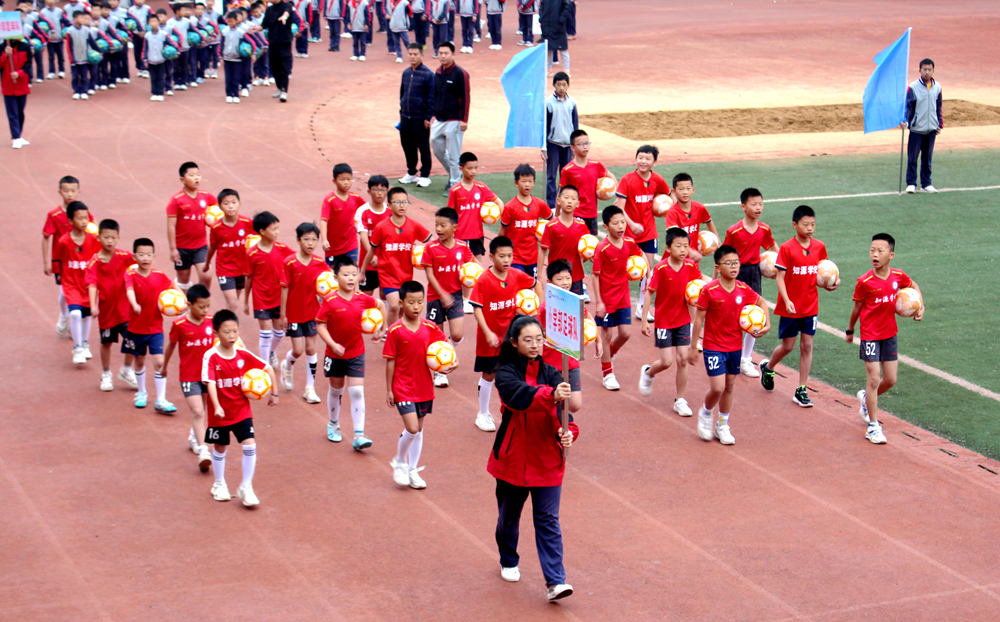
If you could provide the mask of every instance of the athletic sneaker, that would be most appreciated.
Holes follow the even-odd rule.
[[[287,102],[288,100],[288,95],[286,91],[282,91],[279,97],[279,101],[282,102]]]
[[[677,398],[674,402],[673,407],[673,411],[680,416],[685,417],[689,417],[693,415],[693,413],[689,406],[687,402],[684,398]]]
[[[877,421],[873,423],[869,423],[865,437],[873,444],[886,444],[887,440],[883,432],[880,424]]]
[[[911,194],[916,192],[916,188],[915,185],[911,184],[906,187],[905,192]]]
[[[649,365],[643,365],[640,370],[640,374],[638,384],[638,389],[641,396],[650,396],[652,392],[652,386],[654,378],[647,373],[651,366]]]
[[[272,351],[269,357],[269,363],[273,369],[279,369],[279,361],[276,353]]]
[[[419,178],[418,176],[409,174],[407,174],[401,178],[399,178],[398,182],[405,185],[415,183]]]
[[[58,335],[65,337],[68,333],[68,318],[65,316],[60,316],[55,329]]]
[[[307,387],[303,394],[303,398],[307,403],[312,404],[317,404],[322,402],[320,398],[315,391],[313,387]]]
[[[431,185],[431,179],[428,177],[419,177],[416,183],[417,187],[427,187]]]
[[[565,584],[560,584],[548,587],[547,593],[547,597],[550,602],[555,601],[570,596],[573,592],[572,586]]]
[[[100,387],[100,390],[105,391],[112,391],[114,388],[112,379],[112,375],[110,371],[102,372]]]
[[[797,388],[793,396],[793,401],[800,406],[806,408],[814,406],[812,400],[809,398],[806,387],[802,386]]]
[[[856,395],[860,405],[859,413],[861,417],[866,423],[870,423],[870,419],[866,404],[866,390],[860,390]]]
[[[923,188],[923,192],[930,193],[936,193],[939,191],[932,185],[928,185],[924,187]]]
[[[433,377],[433,386],[439,388],[444,388],[449,386],[449,382],[448,378],[445,374],[438,372],[434,372]]]
[[[240,97],[244,97],[245,98],[249,97],[249,89],[245,88],[242,88],[240,92]]]
[[[358,57],[356,56],[352,56],[348,59],[352,61],[357,61],[358,59]]]
[[[137,382],[132,368],[127,368],[123,366],[119,369],[118,378],[124,382],[128,387],[135,389],[137,388]]]
[[[84,341],[82,346],[84,357],[88,360],[94,358],[89,348],[89,342]]]
[[[609,374],[604,376],[602,380],[602,383],[605,388],[610,391],[617,391],[621,388],[616,378],[614,372]]]
[[[258,505],[260,503],[253,490],[251,484],[247,484],[238,488],[238,496],[245,507],[250,507]]]
[[[202,446],[198,454],[198,464],[200,471],[204,473],[208,471],[211,465],[211,454],[207,446]]]
[[[508,568],[501,567],[501,576],[503,580],[510,582],[518,582],[520,579],[520,575],[519,568],[515,566],[516,567]]]
[[[408,462],[397,462],[394,457],[389,463],[393,470],[393,478],[396,484],[401,487],[406,487],[410,485],[409,471]]]
[[[735,439],[731,433],[730,426],[722,424],[717,424],[714,429],[715,435],[720,441],[721,444],[726,445],[731,445],[735,444]]]
[[[355,451],[360,451],[364,449],[368,448],[372,446],[372,441],[362,435],[355,435],[352,446]]]
[[[201,450],[201,446],[199,442],[195,437],[192,429],[189,434],[188,443],[189,448],[195,455],[199,455]]]
[[[769,368],[768,365],[769,361],[765,359],[760,364],[760,379],[762,387],[767,391],[773,391],[774,387],[774,371]]]
[[[700,409],[698,416],[697,432],[701,439],[707,441],[711,441],[713,437],[713,420],[712,413]]]
[[[408,470],[409,484],[410,487],[416,489],[422,489],[426,488],[426,482],[420,477],[419,472],[425,467],[420,467],[417,469]]]
[[[479,429],[485,432],[496,432],[496,425],[491,413],[478,413],[475,424]]]
[[[339,424],[328,423],[328,432],[327,436],[329,441],[338,443],[342,441],[342,437],[340,428]]]
[[[226,103],[230,103],[229,104],[233,103],[234,98],[231,96],[227,96],[226,99]],[[155,95],[154,98],[155,100]]]
[[[157,400],[154,404],[155,411],[165,414],[172,414],[176,412],[177,408],[173,404],[166,400]]]
[[[72,362],[76,365],[85,364],[87,360],[82,348],[74,345],[72,352]]]
[[[224,480],[222,481],[216,481],[211,489],[211,493],[215,500],[220,501],[229,501],[232,497]]]
[[[136,394],[134,398],[134,403],[135,407],[140,408],[144,408],[147,406],[148,394],[144,392]]]
[[[744,375],[750,378],[758,378],[760,374],[754,365],[752,359],[748,358],[742,358],[740,365],[740,372]]]
[[[280,382],[284,390],[289,391],[293,390],[294,386],[294,380],[293,369],[287,365],[287,360],[281,360],[280,365],[281,375]]]

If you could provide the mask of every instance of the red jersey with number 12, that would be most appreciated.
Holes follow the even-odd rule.
[[[207,414],[209,427],[229,426],[252,417],[252,412],[249,400],[242,391],[242,379],[245,373],[252,369],[265,369],[265,363],[252,352],[236,347],[232,358],[224,358],[215,346],[206,351],[202,361],[201,382],[216,384],[218,401],[225,415],[222,420],[211,411]]]

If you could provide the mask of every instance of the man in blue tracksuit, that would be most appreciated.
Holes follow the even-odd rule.
[[[908,163],[906,176],[907,184],[906,193],[916,193],[917,169],[918,155],[921,160],[920,178],[921,186],[924,192],[938,192],[931,182],[932,164],[932,157],[936,136],[943,129],[942,102],[942,88],[933,78],[935,66],[931,59],[925,59],[920,62],[920,78],[909,85],[906,98],[906,120],[901,127],[909,127],[910,133],[908,144]]]

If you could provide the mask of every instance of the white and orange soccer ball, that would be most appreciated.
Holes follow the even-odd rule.
[[[174,289],[166,289],[158,296],[158,307],[162,315],[169,317],[175,317],[181,315],[187,308],[187,301],[184,294]]]
[[[839,278],[839,269],[835,263],[827,259],[819,262],[817,266],[817,286],[825,288],[831,287],[836,283]]]
[[[541,241],[544,234],[545,228],[548,222],[547,220],[539,220],[536,227],[535,233],[537,240]]]
[[[206,208],[204,217],[205,223],[210,226],[225,216],[225,215],[221,208],[217,205],[213,205]]]
[[[488,201],[482,204],[480,212],[481,218],[483,223],[489,225],[495,224],[500,219],[502,212],[502,206],[493,201]]]
[[[97,225],[93,222],[89,222],[85,227],[86,233],[96,236],[99,234],[99,229]]]
[[[776,278],[777,274],[776,262],[777,260],[777,253],[773,251],[766,251],[760,255],[760,260],[759,267],[761,276],[772,279]]]
[[[584,260],[589,260],[593,258],[596,252],[596,248],[599,242],[598,237],[590,234],[585,234],[579,238],[577,248],[578,252]]]
[[[708,255],[715,252],[721,244],[720,240],[716,234],[708,230],[704,230],[699,233],[698,238],[698,251],[703,255]]]
[[[332,271],[323,271],[317,278],[315,284],[317,296],[324,297],[332,292],[336,292],[339,288],[339,284]]]
[[[250,369],[242,376],[241,383],[241,388],[244,394],[248,399],[255,400],[261,400],[270,393],[272,386],[271,380],[267,373],[262,369]]]
[[[616,194],[616,182],[610,177],[601,177],[597,182],[596,194],[598,199],[602,201],[609,201],[614,199]]]
[[[256,245],[262,240],[261,236],[254,234],[249,234],[245,239],[245,244],[247,252],[248,252]]]
[[[361,319],[361,329],[364,334],[375,334],[382,326],[384,321],[382,314],[378,308],[368,308],[363,311]]]
[[[470,288],[474,287],[476,283],[485,271],[485,270],[479,263],[473,262],[469,262],[461,265],[459,272],[460,281],[463,287]]]
[[[458,365],[457,353],[452,345],[445,341],[438,341],[430,344],[426,353],[426,361],[430,369],[434,372],[444,373],[453,369]]]
[[[627,276],[630,281],[639,281],[644,277],[648,269],[648,263],[644,257],[640,255],[633,255],[628,258],[626,264],[626,272]]]
[[[658,194],[653,199],[652,206],[652,210],[655,216],[660,217],[666,216],[667,211],[674,205],[674,200],[672,196],[668,194]]]
[[[533,316],[537,314],[540,304],[539,297],[533,289],[522,289],[516,294],[515,303],[518,310],[523,314]]]
[[[684,294],[688,305],[695,306],[700,295],[702,288],[708,283],[703,279],[694,279],[686,285]]]
[[[414,243],[411,249],[411,263],[413,267],[421,267],[422,265],[423,257],[425,249],[425,245],[421,243]]]
[[[589,318],[584,318],[583,326],[584,338],[584,345],[590,345],[596,341],[597,337],[597,327],[595,321]]]
[[[913,288],[905,288],[897,291],[895,302],[895,310],[896,314],[902,317],[912,317],[918,313],[922,306],[922,298],[920,292]]]
[[[753,334],[763,329],[766,323],[766,316],[764,310],[756,305],[745,305],[741,311],[739,321],[741,329],[750,334]]]

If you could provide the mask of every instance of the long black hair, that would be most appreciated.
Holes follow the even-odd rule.
[[[544,333],[544,329],[539,321],[535,317],[518,314],[512,321],[505,335],[500,349],[498,365],[501,366],[519,360],[520,355],[512,341],[517,341],[524,328],[533,324],[538,326]]]

